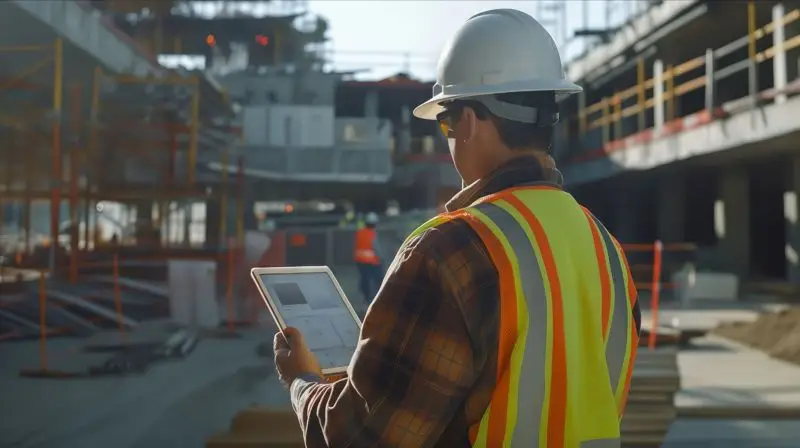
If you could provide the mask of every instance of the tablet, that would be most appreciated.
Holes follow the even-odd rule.
[[[328,266],[314,266],[312,267],[290,267],[252,268],[251,275],[261,294],[279,329],[282,330],[288,326],[296,328],[302,333],[309,348],[317,357],[326,378],[339,377],[345,373],[358,342],[361,328],[361,322]]]

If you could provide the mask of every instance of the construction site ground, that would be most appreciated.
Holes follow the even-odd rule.
[[[256,356],[258,345],[271,340],[272,328],[242,330],[240,339],[204,338],[186,360],[156,364],[142,376],[63,380],[28,379],[17,376],[20,368],[37,368],[39,359],[38,341],[0,344],[0,383],[4,399],[0,401],[0,445],[27,448],[61,447],[66,448],[104,448],[110,446],[121,448],[202,447],[209,436],[225,431],[235,413],[251,405],[289,409],[288,396],[276,379],[270,358]],[[715,336],[698,339],[695,348],[684,350],[678,355],[683,387],[677,398],[678,406],[686,408],[710,405],[732,407],[800,407],[800,367],[772,359],[760,352]],[[793,447],[800,438],[800,420],[699,418],[679,418],[672,426],[664,447],[702,446],[707,447]],[[670,320],[675,316],[687,323],[691,319],[705,320],[706,327],[720,320],[755,318],[761,306],[728,305],[702,310],[664,310],[661,317]],[[78,339],[54,339],[47,344],[51,362],[81,366],[97,361],[97,354],[78,354],[73,351],[83,342]],[[366,308],[357,293],[355,270],[337,269],[336,273],[345,290],[360,309]],[[645,309],[644,318],[647,323],[649,315]]]

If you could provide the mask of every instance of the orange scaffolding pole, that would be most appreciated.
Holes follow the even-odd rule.
[[[648,342],[648,349],[655,350],[657,339],[658,319],[660,302],[661,276],[661,267],[663,246],[662,242],[658,240],[654,242],[653,249],[654,254],[652,283],[651,292],[651,327]]]
[[[69,180],[70,240],[70,256],[69,281],[73,284],[77,283],[78,267],[79,238],[78,201],[78,159],[77,155],[81,128],[80,118],[81,114],[81,101],[82,87],[80,84],[72,85],[71,91],[72,101],[72,131],[75,136],[75,141],[70,151],[69,168],[70,182]]]
[[[47,371],[47,305],[46,288],[45,275],[43,271],[40,271],[38,286],[39,310],[40,342],[40,368],[42,372]]]
[[[113,256],[113,289],[115,309],[118,327],[124,338],[125,330],[123,320],[121,296],[121,293],[119,281],[119,256],[117,252]]]
[[[200,85],[199,80],[195,75],[194,80],[194,84],[191,109],[191,125],[188,158],[187,156],[188,162],[187,181],[189,186],[195,185],[196,167],[198,145],[198,138],[200,114]]]
[[[63,95],[63,41],[61,37],[55,39],[54,52],[54,74],[52,107],[53,111],[52,136],[52,171],[51,188],[52,194],[50,207],[51,213],[51,240],[49,268],[51,273],[55,271],[59,232],[61,189],[60,183],[62,179],[61,168],[62,161],[61,146],[61,119]]]
[[[219,236],[221,244],[227,244],[228,240],[228,228],[227,224],[228,216],[228,200],[229,188],[228,184],[229,180],[228,166],[229,160],[229,148],[226,146],[223,150],[221,164],[223,168],[221,171],[222,179],[222,192],[220,200],[220,218],[221,216]]]

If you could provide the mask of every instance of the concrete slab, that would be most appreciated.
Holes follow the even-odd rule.
[[[715,420],[711,419],[693,420],[678,419],[671,427],[661,448],[683,448],[687,447],[722,448],[796,448],[800,439],[800,420],[777,421],[749,420]]]
[[[682,378],[682,390],[676,395],[676,405],[680,408],[687,408],[709,406],[732,407],[800,407],[800,366],[773,359],[758,351],[750,349],[718,337],[710,336],[696,341],[696,348],[681,352],[677,358]]]
[[[182,361],[155,365],[144,375],[137,377],[85,379],[62,381],[19,378],[6,360],[14,360],[14,364],[35,360],[39,352],[35,343],[0,344],[0,387],[4,395],[0,403],[0,445],[33,448],[56,446],[65,448],[140,447],[200,447],[208,436],[226,429],[232,417],[240,410],[253,403],[265,406],[289,408],[288,396],[274,376],[271,363],[257,357],[255,347],[261,341],[271,339],[272,334],[264,331],[249,331],[240,339],[205,339],[190,357]],[[66,350],[77,341],[59,340],[50,344],[54,350]]]

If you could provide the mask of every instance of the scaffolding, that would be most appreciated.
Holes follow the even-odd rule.
[[[161,249],[186,245],[163,237],[170,213],[189,201],[221,201],[221,234],[213,237],[212,245],[222,246],[228,243],[227,222],[229,197],[238,195],[244,190],[238,176],[233,183],[227,173],[214,173],[202,168],[209,162],[225,161],[239,133],[232,108],[224,91],[203,73],[173,71],[163,76],[140,77],[108,73],[98,66],[94,70],[77,67],[64,57],[64,41],[59,37],[51,43],[0,48],[4,61],[14,72],[0,78],[0,167],[0,226],[9,221],[1,213],[10,204],[21,205],[22,212],[16,224],[16,235],[5,235],[4,244],[12,248],[14,262],[53,271],[69,265],[69,278],[75,282],[79,261],[98,248],[97,211],[107,201],[145,210],[139,221],[152,221],[153,233],[162,235],[146,243]],[[37,201],[49,201],[49,236],[33,239],[31,206]],[[48,248],[47,262],[31,256],[42,251],[42,245]],[[142,249],[145,243],[140,232],[130,242]],[[68,203],[67,217],[62,217],[62,203]],[[0,228],[0,235],[9,233]]]

